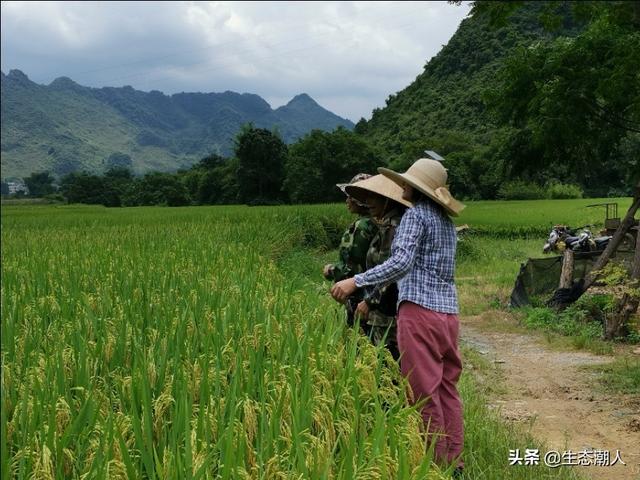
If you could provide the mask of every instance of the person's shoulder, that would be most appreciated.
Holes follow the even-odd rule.
[[[424,216],[424,212],[420,208],[420,204],[415,204],[414,206],[406,209],[403,215],[399,216],[398,218],[406,222],[412,222],[420,219]]]
[[[441,219],[447,220],[449,219],[448,215],[444,211],[444,209],[434,202],[430,201],[422,201],[415,204],[414,209],[420,216],[424,218]]]
[[[359,230],[366,231],[375,231],[377,228],[377,226],[371,217],[361,217],[354,222],[354,227]]]
[[[437,220],[438,212],[432,209],[428,202],[421,201],[414,204],[414,207],[408,208],[402,220],[413,224],[420,224],[428,228]]]

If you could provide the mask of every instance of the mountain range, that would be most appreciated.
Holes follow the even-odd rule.
[[[2,177],[26,176],[33,172],[47,170],[58,176],[80,170],[100,172],[112,166],[126,166],[138,173],[154,170],[171,171],[187,167],[213,152],[228,157],[232,152],[234,139],[242,125],[251,122],[257,127],[277,130],[286,143],[291,143],[314,129],[331,131],[338,127],[353,128],[353,123],[321,107],[307,94],[296,95],[287,105],[274,109],[259,95],[228,91],[221,93],[182,93],[166,95],[159,91],[142,92],[129,86],[96,88],[81,86],[66,76],[58,78],[46,86],[31,81],[21,70],[12,70],[6,75],[1,73],[1,155]]]

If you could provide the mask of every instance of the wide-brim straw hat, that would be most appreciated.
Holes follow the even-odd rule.
[[[394,201],[402,205],[409,207],[414,206],[411,202],[402,198],[403,189],[394,182],[383,175],[379,174],[345,187],[346,193],[350,196],[361,202],[366,203],[369,191]]]
[[[358,173],[347,183],[339,183],[335,185],[346,195],[349,196],[345,189],[346,185],[350,185],[362,180],[372,177],[372,174],[362,173]],[[367,208],[366,204],[354,198],[355,203],[360,207]]]
[[[418,160],[404,173],[399,173],[386,168],[378,168],[378,171],[383,175],[399,185],[407,184],[421,192],[444,208],[449,215],[456,216],[465,208],[465,205],[453,197],[447,187],[447,171],[439,161],[423,158]]]
[[[363,173],[358,173],[347,183],[339,183],[335,185],[346,195],[348,195],[346,191],[345,190],[345,186],[350,185],[362,180],[372,177],[372,175],[371,174]]]

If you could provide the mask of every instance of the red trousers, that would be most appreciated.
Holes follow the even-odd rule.
[[[462,368],[458,345],[459,320],[457,315],[436,312],[405,300],[399,307],[397,321],[397,339],[401,357],[400,361],[402,374],[409,379],[415,402],[428,399],[421,412],[424,421],[429,433],[429,443],[435,440],[435,453],[437,461],[449,463],[456,461],[458,466],[464,466],[461,457],[463,449],[463,426],[462,403],[456,387]]]

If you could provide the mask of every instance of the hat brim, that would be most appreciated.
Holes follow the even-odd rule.
[[[412,203],[402,198],[402,191],[393,192],[378,183],[380,182],[375,180],[375,177],[370,177],[369,179],[363,180],[354,184],[350,184],[345,187],[345,193],[350,196],[361,202],[366,203],[367,199],[369,193],[374,193],[398,203],[399,204],[408,207],[413,207]],[[387,188],[390,185],[386,185]]]
[[[392,170],[380,166],[377,171],[400,186],[407,184],[419,191],[443,207],[450,216],[459,216],[460,213],[466,206],[451,196],[448,203],[444,203],[436,194],[434,190],[427,186],[411,175],[407,174],[401,174]]]
[[[346,183],[343,183],[335,185],[348,197],[352,197],[353,201],[360,207],[364,208],[368,208],[368,205],[364,202],[359,200],[358,198],[354,197],[348,193],[345,189],[346,187],[350,185],[351,184]]]

